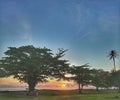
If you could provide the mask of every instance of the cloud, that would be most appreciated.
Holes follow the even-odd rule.
[[[77,32],[77,37],[79,37],[79,39],[83,39],[89,36],[90,37],[94,38],[99,37],[99,34],[112,34],[114,36],[119,33],[120,29],[119,27],[120,25],[120,14],[118,9],[120,8],[116,7],[115,7],[113,3],[109,4],[109,5],[104,2],[101,2],[100,4],[96,2],[80,2],[76,4],[75,5],[75,9],[76,13],[74,14],[75,18],[75,21],[74,19],[77,29],[76,28]],[[102,9],[101,5],[105,6]],[[117,38],[119,37],[117,36],[116,36]]]
[[[81,3],[75,4],[75,11],[76,11],[75,15],[76,13],[75,17],[74,22],[75,20],[75,25],[77,28],[76,27],[77,33],[77,37],[79,37],[79,39],[83,39],[89,36],[90,35],[95,33],[94,30],[94,29],[96,26],[96,19],[98,19],[94,16],[96,16],[94,10],[93,12],[92,8],[88,7],[87,4],[86,4],[82,2]]]
[[[27,20],[27,18],[24,13],[20,13],[22,14],[18,15],[18,21],[20,29],[18,27],[19,31],[18,29],[19,32],[18,33],[20,34],[21,38],[22,39],[26,41],[27,43],[32,44],[33,44],[32,33],[30,21]],[[19,17],[20,16],[22,17]]]
[[[34,43],[33,42],[32,37],[31,26],[27,20],[23,20],[22,18],[21,24],[22,28],[22,32],[19,34],[21,34],[21,38],[25,40],[30,44]]]

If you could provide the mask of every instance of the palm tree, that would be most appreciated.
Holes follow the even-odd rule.
[[[108,55],[109,59],[111,60],[112,59],[113,60],[114,70],[115,72],[116,70],[115,59],[118,55],[116,50],[111,50]]]

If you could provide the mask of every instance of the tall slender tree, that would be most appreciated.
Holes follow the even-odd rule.
[[[111,50],[108,55],[109,59],[111,60],[112,59],[113,60],[114,70],[115,72],[116,70],[116,66],[115,59],[118,55],[116,50]]]

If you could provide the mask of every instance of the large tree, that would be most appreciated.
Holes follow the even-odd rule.
[[[109,59],[111,60],[112,59],[113,60],[114,70],[115,72],[116,70],[115,59],[118,55],[116,50],[111,50],[108,55]]]
[[[55,56],[51,51],[51,50],[45,47],[43,48],[37,48],[33,46],[30,45],[26,46],[22,46],[17,48],[15,47],[9,47],[9,51],[8,49],[5,53],[6,56],[1,59],[0,62],[1,66],[4,66],[4,68],[6,71],[8,76],[12,75],[19,80],[24,82],[28,84],[29,88],[29,93],[33,92],[38,82],[46,82],[49,76],[53,76],[52,77],[56,76],[56,77],[60,76],[64,76],[66,71],[66,69],[68,66],[67,61],[65,60],[61,60],[60,58],[65,55],[64,54],[65,50],[61,49],[60,48],[58,52]]]
[[[88,84],[90,81],[90,76],[91,78],[90,73],[90,71],[88,67],[90,66],[87,64],[83,64],[85,65],[77,66],[72,66],[71,68],[71,72],[70,72],[72,76],[71,79],[75,81],[76,83],[77,81],[79,93],[81,93],[83,89],[83,86]]]

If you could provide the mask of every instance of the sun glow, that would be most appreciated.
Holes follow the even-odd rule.
[[[66,84],[61,84],[61,86],[59,87],[63,88],[67,88]]]
[[[53,80],[49,80],[49,82],[45,83],[41,83],[41,82],[36,85],[36,89],[64,89],[62,90],[69,89],[75,89],[76,87],[74,82],[72,81],[63,81],[65,80],[56,81],[54,78]],[[19,88],[24,90],[27,86],[28,88],[28,84],[23,82],[19,82],[17,79],[13,79],[13,77],[10,77],[6,78],[0,78],[0,86],[5,88],[3,89],[5,90],[9,88],[6,88],[6,85],[12,89],[14,90],[14,89],[18,90],[17,89],[19,90]]]

